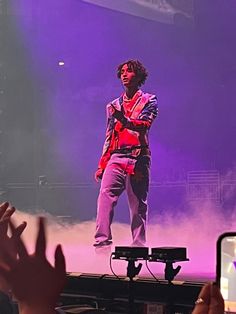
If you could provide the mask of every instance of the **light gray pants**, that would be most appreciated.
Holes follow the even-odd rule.
[[[112,240],[111,225],[113,219],[114,209],[117,203],[119,197],[126,188],[130,212],[131,228],[133,243],[134,246],[143,246],[146,241],[146,234],[147,204],[147,198],[149,182],[150,156],[140,156],[136,159],[122,154],[113,154],[110,159],[104,172],[97,203],[97,209],[96,230],[95,237],[96,243],[99,243]],[[134,169],[134,174],[130,174],[130,170]]]

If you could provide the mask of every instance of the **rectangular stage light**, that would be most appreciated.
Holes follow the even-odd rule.
[[[187,255],[186,248],[182,247],[157,247],[151,249],[151,258],[152,260],[171,261],[184,261],[188,260]]]
[[[114,259],[130,259],[128,258],[135,259],[141,259],[145,260],[148,259],[148,250],[150,250],[146,247],[133,247],[117,246],[119,247],[115,247],[115,252],[112,253]]]
[[[82,1],[94,4],[114,10],[126,13],[148,19],[156,21],[170,24],[174,24],[176,16],[184,18],[188,20],[193,19],[193,0],[183,0],[180,2],[176,1],[164,0],[111,0],[84,0]]]

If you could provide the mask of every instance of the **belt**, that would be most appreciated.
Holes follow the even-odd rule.
[[[140,149],[142,154],[143,153],[145,152],[145,154],[148,150],[148,145],[144,145],[142,146],[134,146],[125,148],[113,149],[115,150],[111,151],[111,154],[117,153],[126,154],[132,153],[134,150],[139,149]]]

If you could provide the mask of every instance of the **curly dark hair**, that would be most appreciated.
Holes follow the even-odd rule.
[[[124,65],[127,64],[128,68],[132,70],[136,74],[139,79],[139,86],[141,86],[145,81],[148,75],[148,73],[146,69],[139,60],[135,60],[131,59],[131,60],[126,61],[119,65],[118,64],[117,73],[117,77],[120,78],[121,78],[121,70]]]

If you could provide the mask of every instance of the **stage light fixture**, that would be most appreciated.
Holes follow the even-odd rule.
[[[181,266],[177,266],[176,268],[173,268],[173,263],[177,262],[188,261],[190,260],[187,257],[187,252],[186,248],[182,247],[157,247],[151,249],[151,253],[149,256],[149,261],[152,262],[160,262],[165,263],[165,271],[164,269],[165,277],[165,281],[166,279],[170,285],[171,283],[175,277],[179,272],[181,268]]]
[[[152,262],[160,262],[165,263],[165,271],[164,269],[165,278],[168,282],[169,288],[173,285],[172,281],[179,272],[181,268],[179,265],[175,268],[173,268],[173,263],[183,261],[188,261],[186,248],[182,247],[156,247],[151,249],[151,255],[148,254],[150,248],[144,247],[133,247],[119,246],[115,248],[115,252],[111,252],[111,257],[114,259],[124,260],[128,262],[127,271],[127,276],[130,280],[129,281],[129,292],[128,296],[129,300],[129,313],[134,313],[134,277],[138,275],[142,268],[142,264],[140,262],[137,267],[134,263],[138,260],[144,260]],[[172,309],[173,303],[170,299],[168,306],[170,309],[169,313],[172,313]],[[170,297],[171,299],[171,292]]]
[[[151,253],[149,256],[149,261],[157,261],[164,262],[168,261],[173,262],[182,261],[186,261],[190,260],[187,257],[187,252],[186,248],[182,247],[156,247],[151,249]]]
[[[136,260],[147,260],[148,258],[149,249],[146,247],[134,247],[122,246],[118,246],[116,247],[115,248],[115,252],[112,253],[113,259],[122,259],[127,260],[131,259]]]

